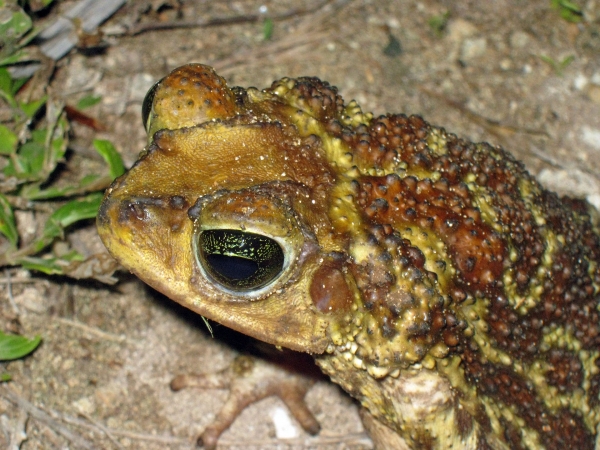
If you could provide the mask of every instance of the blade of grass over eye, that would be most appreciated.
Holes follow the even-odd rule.
[[[109,167],[110,176],[114,179],[121,175],[125,172],[125,168],[121,156],[110,141],[97,139],[93,143],[96,150],[105,160],[108,163]]]
[[[19,238],[14,217],[14,214],[10,205],[7,199],[4,195],[0,194],[0,231],[8,240],[13,248],[16,248]]]
[[[35,336],[32,340],[25,337],[16,335],[10,335],[0,332],[0,360],[7,361],[21,358],[27,355],[37,348],[41,341],[41,336]]]

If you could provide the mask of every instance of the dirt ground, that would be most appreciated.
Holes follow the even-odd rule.
[[[86,112],[105,124],[107,131],[99,134],[80,124],[73,124],[72,158],[99,160],[89,149],[94,136],[112,140],[130,167],[146,141],[139,110],[147,88],[178,65],[194,61],[213,65],[232,85],[266,87],[282,76],[315,75],[336,85],[346,100],[356,99],[365,110],[423,115],[430,122],[469,139],[502,145],[525,162],[547,187],[565,194],[584,196],[600,208],[600,0],[579,1],[584,9],[584,22],[571,23],[561,17],[548,0],[449,1],[341,0],[327,3],[283,1],[131,0],[102,27],[108,47],[100,54],[88,55],[74,51],[61,60],[51,90],[71,104],[90,92],[103,97],[101,103]],[[175,393],[169,389],[170,378],[179,373],[220,371],[234,359],[240,338],[215,325],[212,339],[201,319],[156,293],[125,272],[118,273],[120,281],[116,286],[49,278],[12,271],[12,289],[24,335],[42,334],[44,343],[31,357],[3,365],[15,380],[0,388],[0,424],[5,431],[25,430],[28,437],[20,449],[193,449],[195,438],[216,415],[228,392],[221,390],[191,390]],[[271,398],[250,406],[223,436],[219,449],[368,449],[373,447],[364,433],[354,401],[332,384],[322,379],[308,392],[308,404],[323,426],[316,438],[304,433],[291,418],[290,430],[283,430],[287,415],[281,401]],[[131,37],[124,32],[139,22],[146,24],[251,15],[262,10],[272,17],[296,10],[290,18],[275,21],[271,38],[265,41],[265,21],[181,29],[151,30]],[[89,255],[104,251],[92,223],[72,234],[74,245]],[[0,284],[1,302],[8,302],[7,283]],[[63,1],[57,10],[67,10],[74,2]]]

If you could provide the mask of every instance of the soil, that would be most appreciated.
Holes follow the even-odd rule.
[[[266,87],[281,76],[316,76],[337,86],[347,102],[355,98],[365,111],[416,114],[467,139],[501,145],[513,153],[550,189],[585,198],[600,208],[600,0],[588,0],[584,6],[584,20],[575,24],[562,18],[549,0],[447,1],[366,0],[321,2],[269,1],[131,0],[102,26],[107,47],[100,51],[74,51],[60,61],[50,88],[52,94],[72,105],[89,93],[102,96],[102,102],[86,111],[109,130],[99,133],[81,124],[72,124],[71,158],[86,167],[100,162],[90,149],[93,137],[112,140],[130,167],[146,143],[140,113],[145,90],[171,70],[190,61],[211,64],[232,85]],[[220,371],[236,357],[244,339],[213,323],[213,339],[201,319],[145,286],[133,276],[119,271],[116,285],[39,276],[22,271],[11,271],[11,291],[19,312],[20,331],[27,335],[41,334],[44,343],[32,356],[3,365],[14,379],[0,388],[0,427],[7,433],[24,430],[28,438],[19,446],[22,450],[63,448],[126,449],[191,449],[197,436],[218,412],[228,393],[217,389],[171,392],[168,382],[179,373]],[[287,433],[283,426],[289,416],[280,400],[271,398],[249,406],[222,437],[219,449],[366,449],[373,448],[361,425],[356,402],[327,380],[319,380],[306,397],[323,430],[317,437],[308,436],[291,418]],[[153,27],[167,22],[254,15],[261,11],[269,18],[295,10],[290,18],[273,21],[272,36],[265,38],[269,22],[226,23],[218,26],[160,30]],[[89,255],[104,251],[92,222],[69,235],[74,246]],[[151,26],[148,31],[132,36],[125,32],[139,22]],[[75,2],[62,1],[50,15],[69,9]],[[8,303],[9,287],[2,285],[2,303]]]

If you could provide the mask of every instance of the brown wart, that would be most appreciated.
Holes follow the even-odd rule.
[[[313,275],[310,287],[310,295],[315,306],[320,312],[327,313],[348,312],[355,300],[353,291],[348,285],[347,276],[347,268],[344,264],[344,256],[340,254],[335,254],[325,258]]]

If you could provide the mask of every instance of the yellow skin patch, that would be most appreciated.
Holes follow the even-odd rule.
[[[98,231],[107,248],[123,265],[159,291],[200,314],[268,343],[312,354],[323,371],[364,405],[365,423],[378,448],[548,449],[591,448],[596,444],[600,412],[600,300],[600,240],[584,203],[560,199],[542,188],[508,153],[485,144],[472,144],[416,118],[395,114],[378,117],[363,112],[354,100],[346,105],[335,88],[315,78],[282,79],[266,90],[231,88],[210,67],[193,64],[178,68],[154,86],[144,102],[143,114],[149,142],[134,167],[109,188],[98,216]]]

